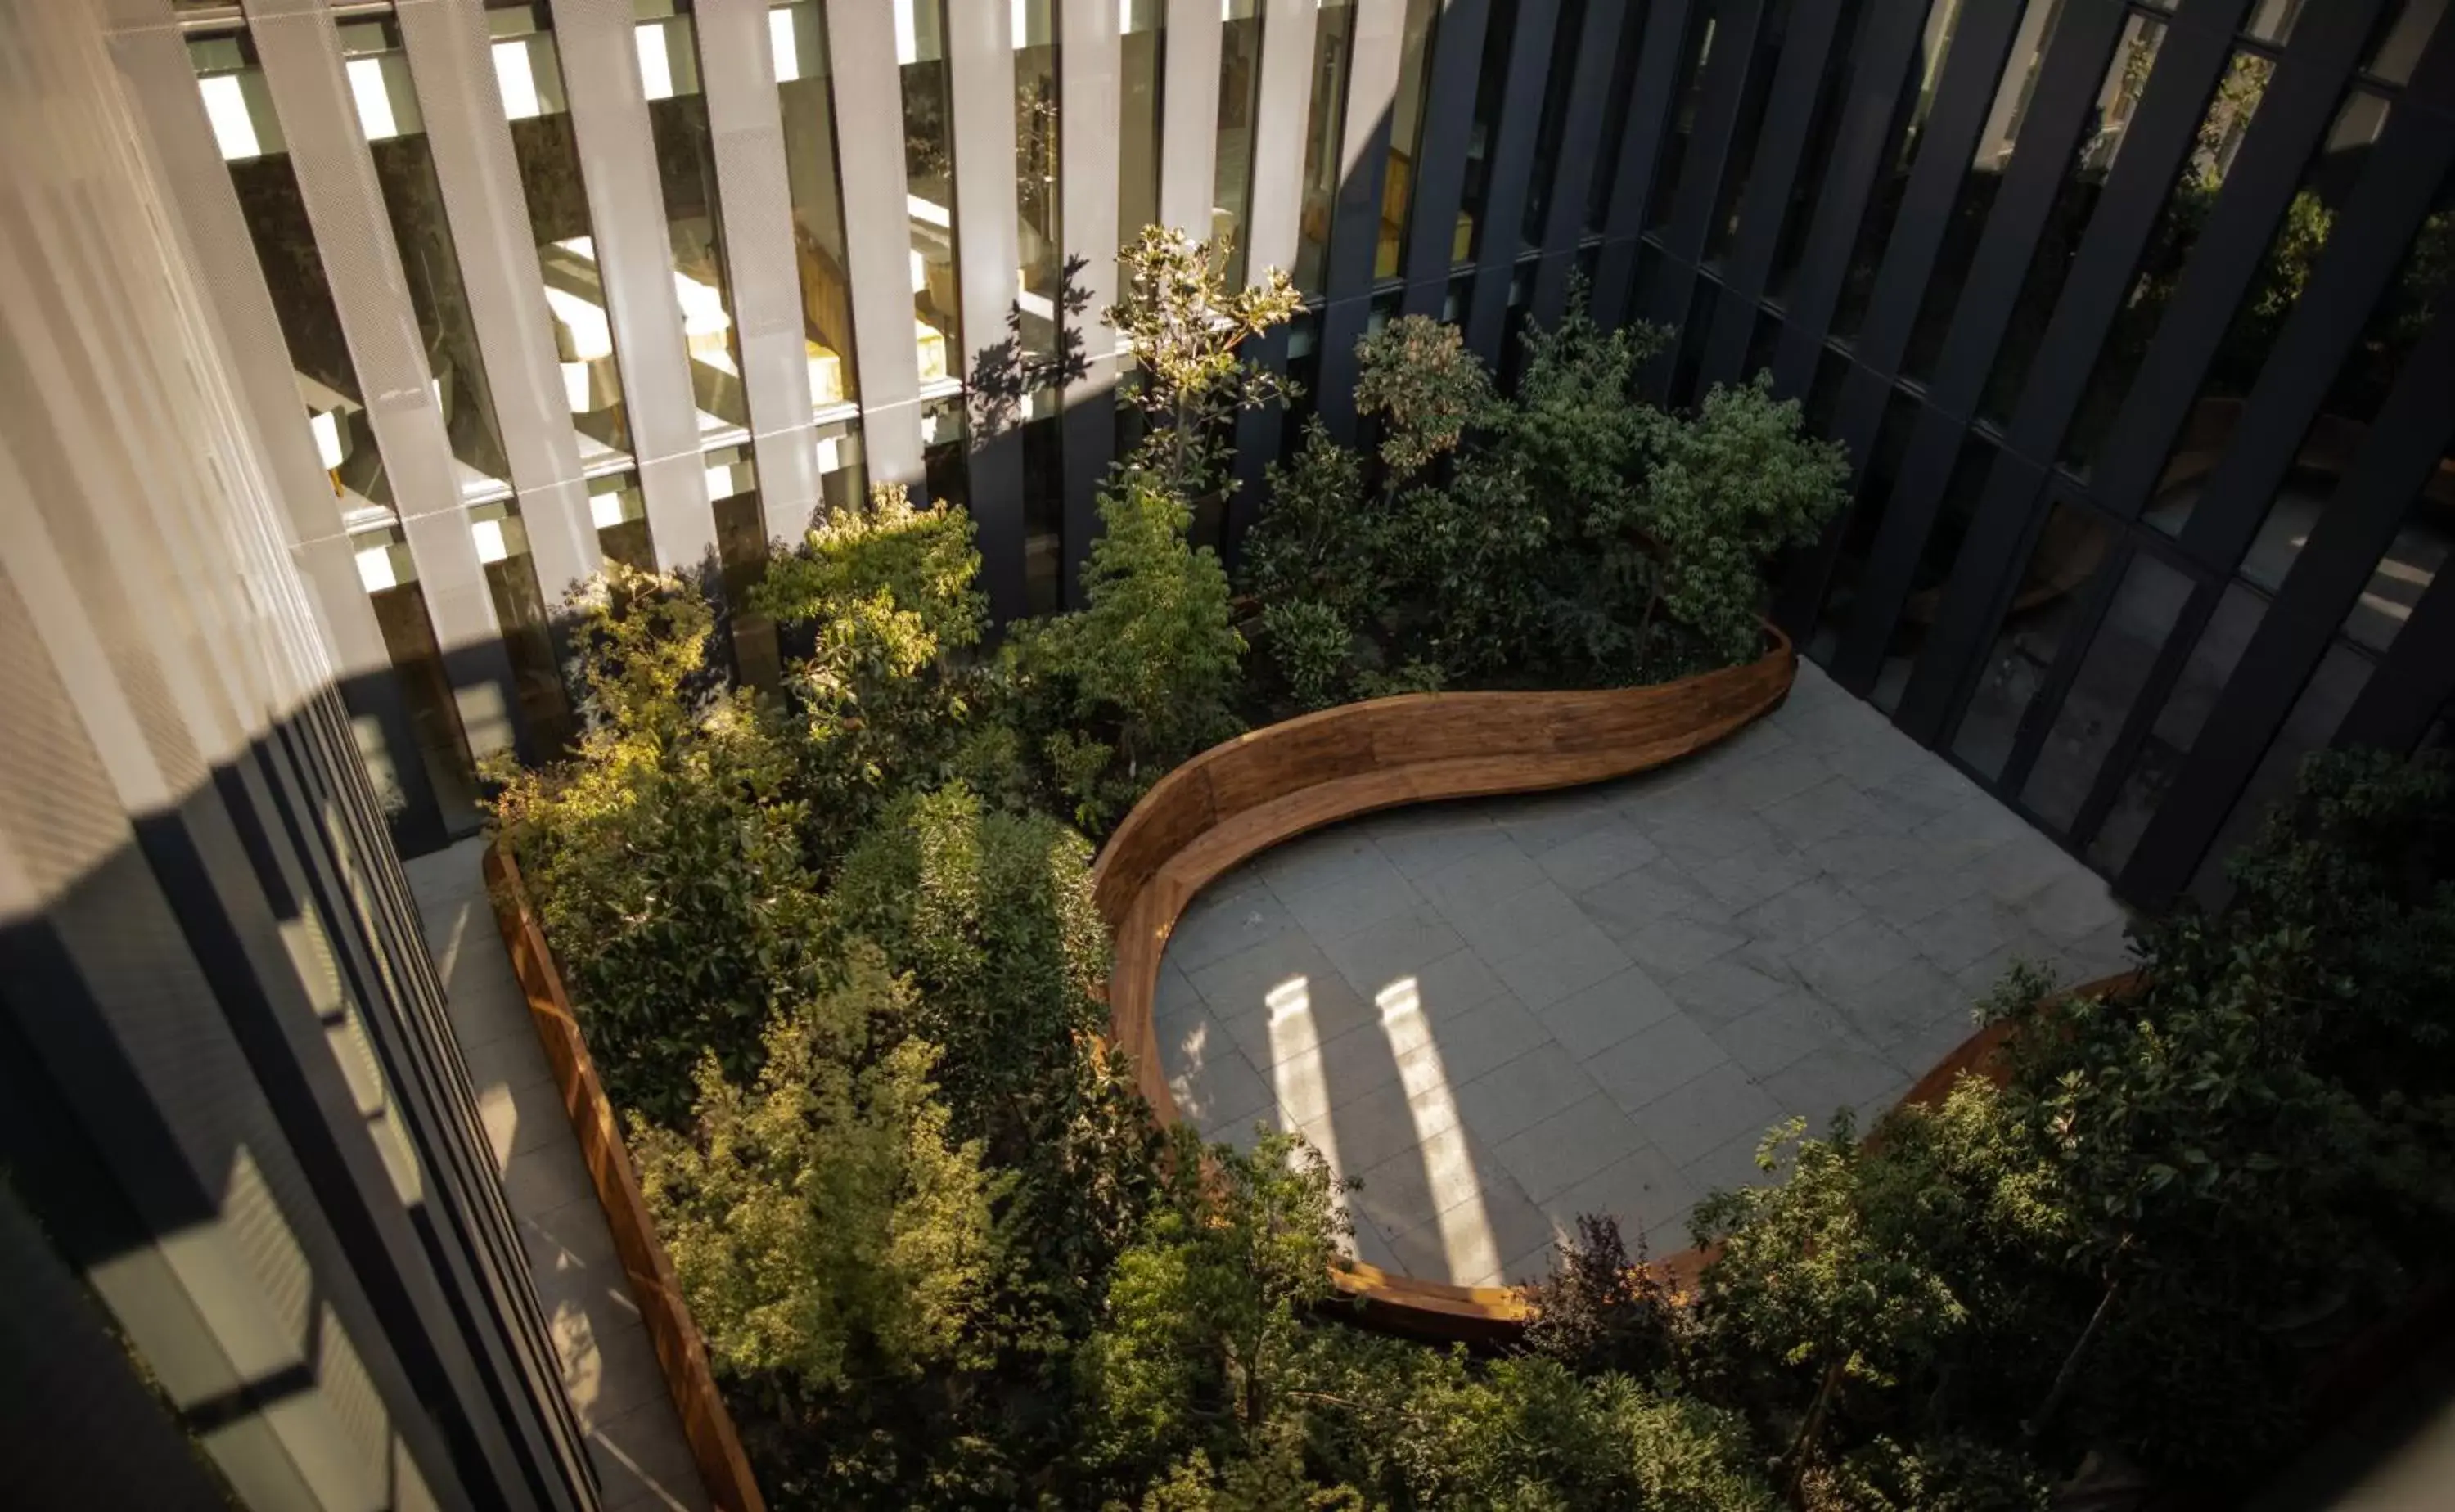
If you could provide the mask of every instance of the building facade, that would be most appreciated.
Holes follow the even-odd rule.
[[[1309,303],[1257,352],[1305,383],[1304,410],[1349,434],[1355,338],[1396,312],[1440,315],[1505,375],[1525,321],[1556,319],[1581,280],[1597,317],[1676,328],[1648,384],[1674,406],[1761,372],[1852,452],[1856,501],[1825,540],[1789,566],[1776,609],[1810,655],[2109,877],[2136,902],[2222,894],[2220,858],[2314,746],[2431,740],[2455,673],[2454,603],[2435,588],[2455,512],[2445,292],[2455,237],[2455,33],[2445,0],[126,0],[118,42],[291,504],[292,548],[338,647],[357,736],[407,851],[474,828],[481,762],[557,748],[572,720],[550,620],[564,589],[610,559],[748,582],[770,543],[879,481],[963,503],[977,520],[993,612],[1005,619],[1068,603],[1119,437],[1115,247],[1149,222],[1231,239],[1238,276],[1288,268]],[[1239,492],[1198,530],[1231,554],[1299,417],[1256,411],[1237,425]],[[744,676],[773,677],[775,628],[737,614],[729,639]]]

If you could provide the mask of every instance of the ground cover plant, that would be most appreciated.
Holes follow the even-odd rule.
[[[1504,397],[1448,329],[1398,320],[1366,342],[1358,406],[1375,430],[1370,453],[1309,433],[1244,549],[1241,587],[1187,533],[1196,497],[1229,486],[1218,439],[1239,407],[1279,397],[1237,348],[1293,308],[1280,281],[1230,294],[1210,252],[1152,232],[1124,254],[1146,438],[1108,478],[1082,609],[989,635],[968,519],[885,487],[779,554],[749,601],[802,648],[774,695],[733,686],[715,608],[688,582],[613,572],[570,627],[586,726],[564,761],[497,773],[496,833],[517,856],[764,1492],[777,1507],[1473,1508],[2034,1508],[2090,1454],[2210,1480],[2256,1472],[2245,1446],[2285,1443],[2314,1352],[2401,1301],[2448,1239],[2455,1069],[2444,1010],[2455,927],[2445,771],[2342,756],[2313,766],[2298,801],[2243,857],[2234,909],[2147,932],[2139,991],[2117,1003],[2055,1003],[2033,978],[2005,984],[2006,1074],[1856,1133],[1775,1131],[1762,1185],[1713,1198],[1696,1214],[1697,1236],[1721,1247],[1692,1295],[1674,1296],[1596,1214],[1538,1282],[1524,1346],[1480,1357],[1371,1335],[1344,1316],[1329,1279],[1347,1240],[1340,1184],[1301,1139],[1271,1135],[1246,1151],[1157,1132],[1102,1032],[1108,942],[1090,893],[1092,844],[1161,774],[1253,717],[1410,686],[1625,684],[1755,656],[1763,558],[1829,514],[1844,466],[1759,385],[1717,392],[1693,415],[1662,414],[1633,397],[1652,334],[1601,333],[1579,314],[1532,337],[1517,392]]]

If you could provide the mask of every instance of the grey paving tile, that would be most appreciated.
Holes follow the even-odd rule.
[[[1814,877],[1818,872],[1814,863],[1796,850],[1769,845],[1754,848],[1697,866],[1692,872],[1693,880],[1720,905],[1726,915],[1735,915]]]
[[[1433,805],[1370,820],[1374,842],[1400,874],[1413,880],[1479,856],[1515,851],[1515,841],[1479,811],[1481,806]]]
[[[1761,1077],[1785,1068],[1806,1057],[1851,1044],[1856,1037],[1840,1017],[1819,999],[1804,990],[1792,989],[1727,1024],[1709,1028],[1709,1033],[1741,1068],[1753,1076]]]
[[[1293,838],[1258,855],[1248,865],[1283,903],[1328,886],[1395,872],[1372,839],[1367,823],[1346,823]]]
[[[1534,855],[1539,867],[1564,889],[1578,893],[1608,882],[1660,858],[1661,852],[1633,822],[1604,810],[1604,816],[1584,823],[1578,834]]]
[[[1537,1204],[1637,1151],[1642,1142],[1633,1122],[1613,1099],[1599,1094],[1556,1112],[1493,1146],[1498,1159],[1510,1170],[1528,1198]]]
[[[1879,920],[1862,917],[1846,921],[1834,931],[1788,954],[1787,965],[1807,987],[1827,998],[1836,998],[1877,980],[1920,958],[1910,938]]]
[[[1588,1074],[1624,1111],[1641,1108],[1715,1065],[1728,1062],[1727,1053],[1703,1028],[1683,1013],[1667,1018],[1619,1042],[1583,1064]]]
[[[1717,1146],[1743,1134],[1758,1132],[1779,1120],[1783,1113],[1778,1102],[1756,1084],[1735,1062],[1725,1060],[1629,1115],[1642,1137],[1673,1161],[1681,1164],[1703,1158]]]
[[[1923,865],[1928,856],[1925,847],[1903,833],[1885,830],[1853,830],[1820,840],[1803,849],[1803,857],[1820,872],[1847,885],[1854,880],[1869,880],[1896,875],[1905,869]]]
[[[1384,1270],[1399,1274],[1406,1274],[1384,1231],[1375,1225],[1359,1218],[1354,1223],[1353,1232],[1347,1241],[1347,1249],[1352,1258]]]
[[[1924,1044],[1937,1024],[1956,1024],[1962,1038],[1970,1032],[1971,999],[1952,978],[1922,961],[1913,961],[1862,987],[1856,988],[1833,1000],[1849,1025],[1876,1048],[1907,1069],[1921,1073],[1934,1058],[1903,1060],[1895,1048],[1915,1038]]]
[[[2111,927],[2119,933],[2127,917],[2100,878],[2083,869],[2076,869],[2018,904],[2025,920],[2039,933],[2061,943],[2075,943]]]
[[[1610,796],[1590,787],[1493,801],[1492,819],[1530,857],[1538,857],[1618,818]]]
[[[618,1421],[642,1405],[662,1400],[668,1388],[644,1324],[632,1317],[589,1313],[566,1306],[548,1320],[548,1334],[555,1347],[569,1398],[583,1428]]]
[[[1457,1124],[1453,1100],[1446,1096],[1426,1098],[1411,1106],[1407,1086],[1391,1080],[1355,1098],[1338,1100],[1329,1117],[1301,1124],[1302,1130],[1341,1173],[1368,1170],[1421,1144],[1427,1137]]]
[[[1268,1000],[1232,1011],[1214,1003],[1212,1014],[1257,1070],[1266,1073],[1287,1057],[1314,1051],[1354,1029],[1379,1022],[1379,1008],[1365,1000],[1335,973],[1315,972],[1291,978],[1272,989]]]
[[[591,1426],[587,1438],[588,1450],[611,1499],[615,1487],[638,1482],[686,1506],[704,1504],[704,1488],[687,1442],[670,1430],[674,1412],[669,1402],[654,1401],[636,1406],[621,1416]]]
[[[1760,811],[1829,781],[1833,773],[1812,749],[1796,744],[1753,756],[1716,762],[1719,773],[1707,789],[1714,799],[1738,810]]]
[[[1674,800],[1629,811],[1666,857],[1691,871],[1746,851],[1780,848],[1780,836],[1762,818],[1752,813],[1733,811],[1695,797],[1695,788],[1682,790]]]
[[[1740,929],[1717,927],[1682,918],[1666,918],[1648,925],[1624,937],[1628,956],[1659,978],[1668,978],[1685,975],[1746,943],[1750,937]]]
[[[1874,916],[1897,928],[1908,929],[1969,896],[1965,886],[1951,869],[1930,864],[1923,847],[1919,848],[1920,862],[1877,877],[1853,877],[1842,880],[1845,890]]]
[[[1453,1127],[1360,1175],[1361,1184],[1349,1197],[1349,1208],[1359,1220],[1369,1220],[1390,1236],[1402,1234],[1456,1206],[1490,1194],[1521,1196],[1514,1179],[1485,1144],[1462,1128]]]
[[[1737,916],[1737,922],[1755,940],[1784,958],[1863,915],[1864,905],[1826,879],[1817,878],[1802,882]]]
[[[2085,978],[2085,973],[2065,958],[2065,953],[2045,937],[2025,932],[1974,962],[1949,974],[1965,998],[1973,1002],[1990,997],[2017,965],[2027,964],[2045,968],[2059,985],[2070,985]]]
[[[1981,894],[1965,897],[1918,922],[1913,936],[1922,955],[1944,972],[1955,972],[2024,937],[2027,927],[2018,915],[1992,897]]]
[[[1763,1135],[1758,1131],[1739,1134],[1680,1169],[1680,1176],[1702,1197],[1716,1192],[1770,1184],[1779,1180],[1778,1175],[1768,1175],[1756,1163]]]
[[[1811,1133],[1821,1135],[1836,1109],[1851,1109],[1861,1132],[1872,1125],[1874,1115],[1889,1108],[1916,1079],[1868,1049],[1836,1049],[1799,1060],[1784,1070],[1759,1079],[1759,1085],[1778,1106],[1782,1117],[1803,1117]]]
[[[1443,906],[1444,917],[1480,956],[1497,964],[1572,929],[1592,926],[1569,894],[1545,877],[1532,886],[1484,905]]]
[[[2001,812],[1968,776],[1939,758],[1912,765],[1869,796],[1885,798],[1908,811],[1921,813],[1928,821],[1957,813],[1974,802],[1985,801],[1995,812]]]
[[[1930,848],[1934,864],[1954,869],[2004,845],[2024,840],[2045,844],[2018,816],[1979,795],[1978,800],[1966,802],[1918,825],[1910,833]]]
[[[1914,1080],[1934,1068],[1978,1031],[1979,1024],[1973,1013],[1964,1010],[1906,1028],[1883,1048],[1884,1057]]]
[[[1570,1054],[1582,1061],[1678,1011],[1676,1004],[1644,969],[1632,965],[1540,1011],[1539,1018]]]
[[[1297,928],[1292,915],[1258,877],[1242,871],[1207,888],[1181,916],[1168,938],[1165,958],[1188,974]]]
[[[1458,1122],[1479,1139],[1494,1147],[1543,1119],[1595,1094],[1596,1083],[1584,1067],[1556,1041],[1549,1041],[1476,1078],[1451,1083],[1450,1099],[1456,1109]]]
[[[575,1138],[546,1141],[513,1156],[501,1174],[505,1201],[514,1213],[549,1211],[583,1200],[596,1200],[596,1188]]]
[[[1324,946],[1392,918],[1405,916],[1424,903],[1410,883],[1384,860],[1378,875],[1333,885],[1299,897],[1293,905],[1307,933]]]
[[[1733,957],[1722,957],[1665,983],[1666,990],[1687,1014],[1707,1027],[1731,1022],[1766,1003],[1793,986],[1783,978],[1769,974]]]
[[[1642,1147],[1539,1203],[1561,1237],[1574,1237],[1576,1220],[1582,1216],[1608,1217],[1617,1221],[1624,1240],[1633,1242],[1654,1225],[1682,1219],[1700,1194],[1673,1160],[1650,1144]],[[1543,1257],[1544,1269],[1548,1269],[1549,1255]]]
[[[1156,979],[1153,1008],[1154,1021],[1165,1023],[1190,1014],[1207,1012],[1207,1005],[1177,962],[1172,945],[1164,954],[1161,967]]]
[[[553,1074],[523,1006],[521,1020],[533,1031],[527,1035],[505,1034],[477,1045],[461,1044],[463,1058],[472,1085],[480,1092],[495,1085],[509,1089],[550,1080]]]
[[[1392,983],[1418,975],[1429,966],[1465,948],[1464,940],[1430,903],[1418,900],[1398,913],[1340,937],[1319,940],[1322,950],[1350,985],[1369,998]]]
[[[1498,976],[1522,1002],[1538,1012],[1632,965],[1630,953],[1572,907],[1572,923],[1565,929],[1547,932],[1544,937],[1493,963]]]
[[[1497,1188],[1474,1201],[1454,1207],[1405,1233],[1392,1236],[1391,1247],[1410,1276],[1465,1285],[1497,1285],[1504,1278],[1504,1258],[1548,1243],[1552,1225],[1543,1211],[1512,1188]]]
[[[1222,1024],[1206,1010],[1173,1018],[1159,1034],[1159,1047],[1169,1086],[1183,1117],[1205,1132],[1245,1121],[1268,1109],[1274,1095],[1271,1081],[1260,1074]]]
[[[1420,893],[1451,918],[1494,906],[1549,881],[1538,866],[1512,845],[1508,851],[1490,851],[1472,855],[1416,879]]]
[[[1388,1002],[1393,991],[1403,992],[1410,981],[1417,1009],[1436,1025],[1480,1009],[1485,1003],[1507,996],[1507,989],[1490,964],[1471,949],[1461,948],[1400,978],[1392,978],[1374,994],[1376,1001]]]
[[[1962,866],[1961,875],[1975,891],[1981,891],[2006,904],[2018,904],[2055,883],[2087,876],[2077,861],[2034,832],[1986,851]]]
[[[1843,778],[1833,777],[1763,809],[1760,816],[1782,837],[1798,848],[1880,820],[1881,814],[1854,784]]]
[[[2116,923],[2102,927],[2066,948],[2065,958],[2070,963],[2070,973],[2076,983],[2136,969],[2137,961],[2128,942],[2125,923]]]
[[[1887,722],[1877,721],[1874,729],[1818,749],[1827,767],[1864,789],[1881,787],[1921,764],[1935,760],[1933,756]]]
[[[1264,940],[1186,973],[1189,982],[1209,1007],[1225,1020],[1261,1008],[1272,992],[1292,983],[1340,976],[1335,965],[1319,945],[1298,929]]]
[[[1400,1056],[1421,1045],[1394,1042],[1390,1023],[1366,1023],[1322,1043],[1314,1051],[1281,1058],[1268,1069],[1267,1082],[1284,1115],[1300,1124],[1309,1124],[1330,1115],[1337,1107],[1383,1085],[1400,1080]],[[1420,1033],[1421,1018],[1410,1015],[1400,1021]]]
[[[1401,1074],[1412,1087],[1462,1086],[1549,1042],[1554,1037],[1547,1024],[1512,998],[1501,996],[1460,1015],[1431,1019],[1429,1042],[1402,1057]]]
[[[1674,863],[1664,857],[1576,893],[1576,902],[1589,918],[1616,938],[1624,938],[1630,934],[1662,918],[1682,917],[1692,908],[1710,901],[1710,896]]]

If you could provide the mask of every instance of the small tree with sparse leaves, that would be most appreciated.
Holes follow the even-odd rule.
[[[1245,341],[1290,318],[1302,302],[1285,272],[1271,268],[1257,284],[1230,290],[1225,276],[1228,249],[1225,240],[1200,243],[1170,228],[1151,226],[1119,251],[1119,297],[1102,316],[1115,330],[1136,365],[1126,393],[1152,426],[1134,460],[1187,502],[1228,486],[1228,446],[1218,433],[1237,411],[1275,402],[1289,392],[1286,380],[1268,368],[1246,361],[1239,352]]]

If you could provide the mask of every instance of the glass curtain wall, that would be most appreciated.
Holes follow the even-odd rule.
[[[1401,47],[1400,72],[1393,104],[1388,163],[1384,173],[1373,275],[1376,280],[1403,276],[1407,222],[1416,177],[1427,105],[1430,53],[1441,0],[1409,0]]]
[[[366,590],[406,704],[421,764],[436,796],[442,826],[448,836],[473,833],[479,824],[477,775],[418,581],[416,564],[398,527],[383,524],[353,533],[350,537],[362,586]]]
[[[837,128],[832,94],[832,72],[825,22],[818,0],[796,0],[769,10],[770,51],[777,82],[812,403],[821,412],[859,399]]]
[[[1307,123],[1298,252],[1292,276],[1298,290],[1309,296],[1322,294],[1326,288],[1327,260],[1339,188],[1345,107],[1356,10],[1350,0],[1322,0],[1316,22]]]
[[[682,320],[700,431],[705,444],[747,430],[748,414],[738,336],[730,307],[711,130],[700,72],[690,0],[633,0],[637,20],[634,34],[641,81],[648,107],[668,228],[676,299]]]
[[[489,0],[490,49],[500,100],[507,118],[566,398],[585,470],[628,460],[630,446],[619,360],[595,249],[593,227],[549,8],[540,0]]]
[[[514,675],[516,696],[525,726],[540,756],[551,757],[567,750],[576,733],[550,629],[549,606],[541,593],[523,523],[516,503],[507,500],[476,506],[469,512],[472,536]]]
[[[914,0],[897,5],[895,13],[902,99],[911,272],[920,378],[923,386],[948,381],[961,373],[964,334],[961,327],[953,156],[951,72],[945,50],[944,0]]]
[[[1230,249],[1226,271],[1229,286],[1242,285],[1248,273],[1247,234],[1249,225],[1255,130],[1259,106],[1262,28],[1259,0],[1221,0],[1223,18],[1211,235],[1215,242],[1224,238]]]
[[[1020,257],[1017,334],[1025,372],[1033,374],[1031,390],[1022,396],[1025,602],[1033,614],[1054,609],[1062,560],[1063,482],[1059,415],[1065,363],[1062,341],[1066,275],[1061,218],[1061,79],[1056,0],[1013,0],[1016,142],[1015,184]]]
[[[1118,241],[1131,242],[1143,229],[1157,222],[1160,174],[1161,113],[1165,58],[1164,0],[1117,0],[1121,31],[1120,81]]]

